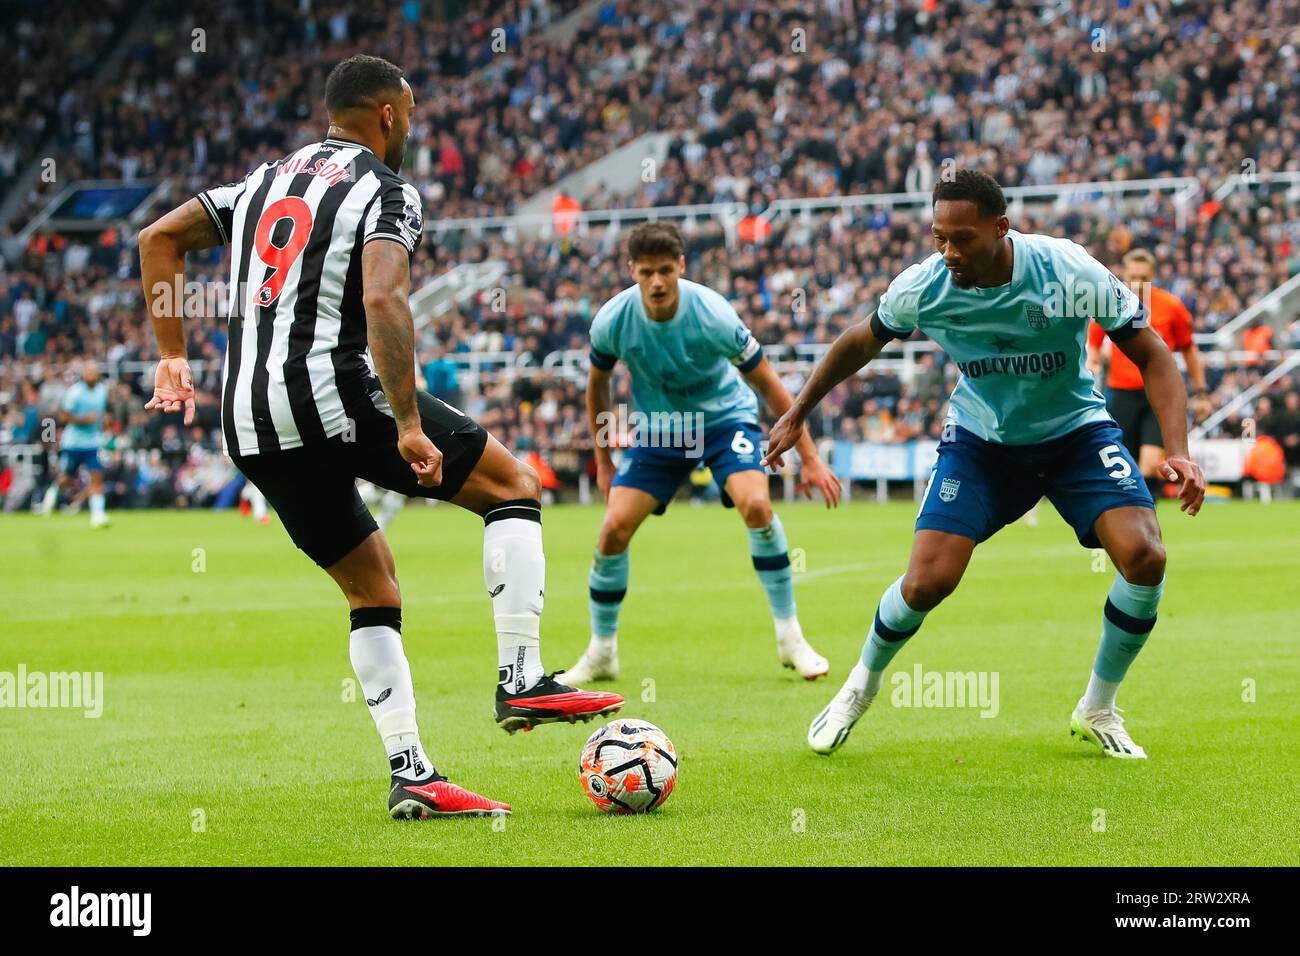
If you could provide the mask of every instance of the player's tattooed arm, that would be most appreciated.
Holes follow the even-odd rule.
[[[221,244],[221,237],[211,217],[196,197],[175,208],[141,231],[138,237],[143,289],[162,359],[184,358],[186,351],[182,322],[184,302],[184,257],[187,252],[211,248]]]
[[[184,424],[190,425],[196,416],[192,374],[186,356],[186,341],[183,326],[186,253],[214,247],[223,242],[215,223],[198,198],[192,198],[143,229],[138,237],[142,286],[160,355],[153,392],[144,408],[169,413],[182,411]]]
[[[1206,483],[1201,467],[1191,458],[1188,445],[1187,394],[1183,378],[1170,351],[1158,334],[1146,326],[1135,334],[1113,342],[1140,370],[1148,399],[1156,415],[1164,442],[1165,458],[1160,467],[1161,475],[1170,481],[1182,481],[1179,496],[1182,502],[1181,509],[1191,515],[1198,513],[1205,497]]]
[[[762,461],[766,467],[780,467],[783,463],[782,454],[796,445],[805,432],[804,423],[811,412],[833,388],[858,371],[876,357],[887,343],[888,339],[877,334],[875,330],[878,323],[874,311],[871,316],[842,333],[815,367],[808,380],[791,405],[770,432],[768,453]]]
[[[408,299],[410,282],[409,255],[407,248],[398,241],[381,237],[365,244],[362,253],[362,298],[366,316],[368,343],[383,390],[394,416],[398,432],[398,450],[412,467],[420,484],[427,487],[441,483],[442,455],[423,431],[416,401],[414,327]]]
[[[415,385],[414,325],[408,299],[410,280],[408,251],[399,242],[380,239],[367,243],[362,252],[363,300],[367,324],[368,342],[379,378],[400,431],[420,426]]]

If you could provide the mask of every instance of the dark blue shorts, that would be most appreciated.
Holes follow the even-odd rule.
[[[1017,520],[1045,495],[1062,517],[1071,525],[1081,545],[1092,549],[1101,546],[1093,527],[1101,513],[1118,507],[1139,506],[1154,508],[1154,502],[1130,452],[1125,448],[1122,432],[1113,421],[1091,423],[1052,441],[1031,445],[1008,445],[985,441],[957,426],[954,440],[942,442],[915,527],[963,535],[982,543],[1004,526]]]
[[[60,463],[60,468],[64,476],[75,476],[83,465],[91,472],[102,472],[103,468],[97,449],[91,448],[87,449],[65,449],[61,452]]]
[[[736,472],[748,470],[765,471],[760,463],[762,432],[758,423],[739,421],[718,425],[704,430],[701,440],[692,447],[655,447],[644,440],[627,448],[611,485],[636,488],[648,493],[660,503],[654,514],[663,514],[680,485],[702,461],[710,470],[713,478],[722,493],[722,503],[728,507],[734,506],[724,489],[726,478]]]

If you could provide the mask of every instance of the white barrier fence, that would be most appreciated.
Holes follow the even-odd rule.
[[[930,439],[895,444],[837,441],[830,443],[832,469],[843,482],[854,481],[875,482],[878,501],[887,499],[889,482],[912,482],[915,499],[919,501],[937,459],[939,442]],[[1194,439],[1188,444],[1192,455],[1200,464],[1209,482],[1234,483],[1242,481],[1244,467],[1252,442],[1238,439]]]
[[[447,353],[446,358],[457,366],[458,387],[476,391],[485,376],[509,381],[543,375],[579,382],[586,381],[589,352],[585,349],[568,349],[547,353],[539,363],[527,354],[502,351]],[[923,354],[932,353],[939,359],[944,355],[936,342],[926,339],[893,345],[857,374],[864,377],[869,373],[893,373],[904,384],[910,386]],[[1201,350],[1202,363],[1212,368],[1261,365],[1269,368],[1278,363],[1286,363],[1283,374],[1300,362],[1300,349],[1260,351]],[[830,343],[793,345],[794,357],[782,357],[775,350],[768,356],[778,374],[807,375],[830,348]],[[132,360],[114,363],[98,362],[101,372],[111,381],[126,375],[153,375],[157,362]],[[189,364],[197,377],[220,372],[220,363],[193,359]],[[44,372],[38,365],[31,365],[21,369],[34,379]],[[1185,362],[1179,353],[1174,359],[1185,370]]]
[[[845,498],[851,497],[852,482],[874,483],[874,500],[882,504],[888,501],[890,483],[911,482],[913,500],[920,501],[937,458],[939,442],[927,439],[894,444],[824,440],[818,449],[844,484]],[[1244,475],[1244,466],[1252,441],[1237,439],[1192,439],[1190,449],[1211,483],[1247,483],[1243,489],[1249,498],[1258,490],[1266,499],[1271,497],[1265,487],[1257,489]],[[22,506],[41,478],[40,458],[49,451],[43,445],[0,445],[0,469],[13,468],[12,485],[8,494],[0,497],[0,511],[11,512]],[[590,479],[583,471],[578,480],[579,502],[585,505],[593,501]],[[793,471],[784,474],[783,488],[785,501],[796,500]],[[135,449],[126,453],[132,457],[148,454],[147,449]]]

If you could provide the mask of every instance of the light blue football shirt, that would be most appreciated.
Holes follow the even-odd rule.
[[[64,396],[62,407],[63,411],[75,416],[96,415],[95,423],[88,426],[69,422],[64,428],[61,439],[61,449],[74,450],[100,449],[102,444],[102,432],[108,396],[108,388],[105,381],[101,380],[92,388],[83,381],[78,381],[69,387]]]
[[[648,417],[656,413],[702,414],[705,429],[738,421],[758,422],[758,398],[739,373],[752,370],[762,359],[761,347],[724,296],[696,282],[678,279],[679,301],[674,317],[666,321],[654,321],[646,314],[639,286],[634,285],[617,294],[602,306],[591,324],[592,365],[608,371],[621,359],[631,371],[634,408]]]
[[[1014,263],[1010,282],[1000,287],[963,289],[954,284],[939,252],[903,271],[891,282],[876,311],[886,328],[904,335],[917,328],[938,343],[963,372],[950,398],[950,419],[986,441],[1017,445],[1049,441],[1089,423],[1110,420],[1104,399],[1086,365],[1086,331],[1093,318],[1107,331],[1147,325],[1147,314],[1137,296],[1081,246],[1067,239],[1009,231]]]

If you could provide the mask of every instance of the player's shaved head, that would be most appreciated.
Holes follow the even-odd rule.
[[[409,134],[409,116],[414,107],[413,94],[399,67],[383,58],[359,54],[337,64],[326,81],[325,101],[330,123],[330,135],[343,137],[363,143],[396,172],[400,169]]]
[[[974,203],[984,218],[994,218],[1005,216],[1007,209],[1007,203],[1000,185],[993,177],[979,170],[967,169],[959,169],[946,179],[941,178],[933,189],[932,200],[936,204],[942,200],[962,200]]]
[[[403,71],[394,64],[382,58],[361,54],[357,54],[337,64],[328,77],[325,89],[325,103],[327,112],[332,119],[350,110],[367,110],[376,108],[383,102],[393,102],[402,98]]]
[[[952,176],[937,183],[933,192],[933,232],[936,248],[942,255],[954,284],[962,288],[996,285],[1009,279],[1011,252],[1005,238],[1009,228],[1005,196],[996,180],[987,174],[976,170],[960,169]]]

